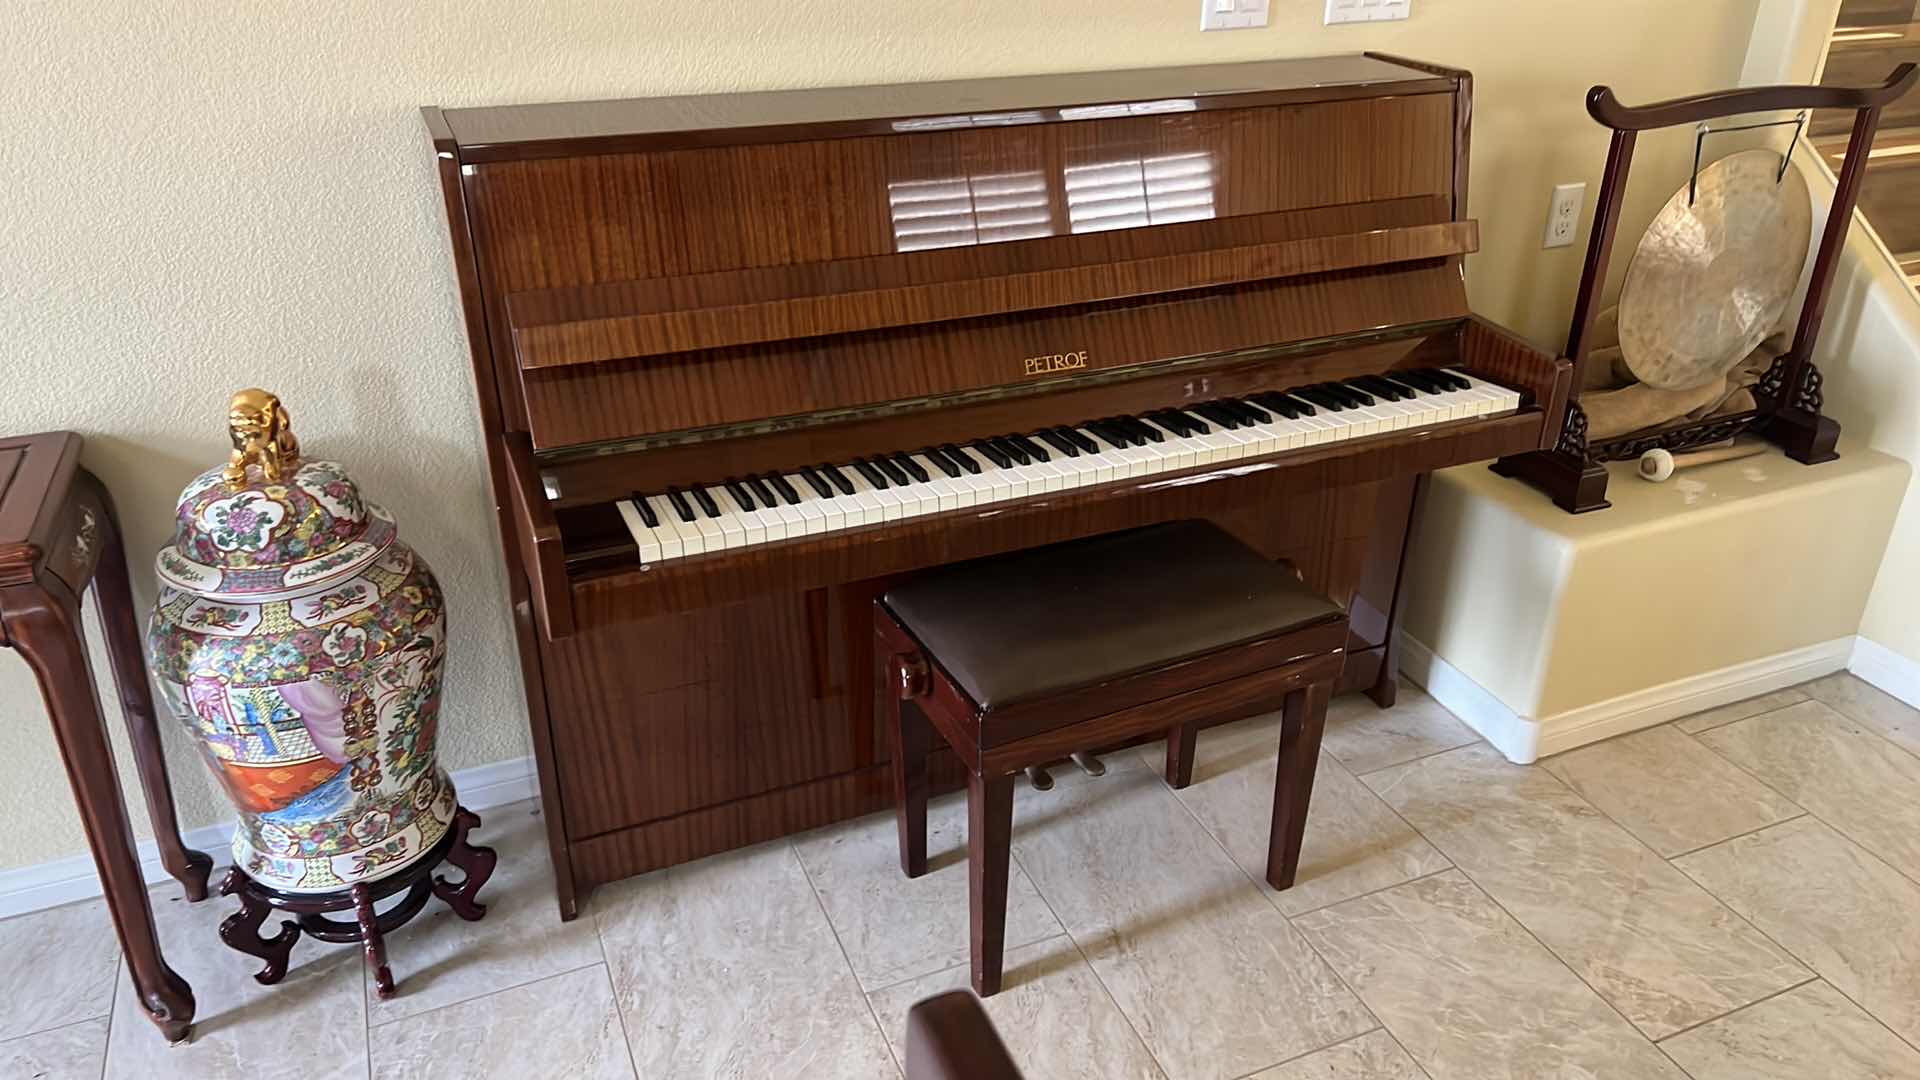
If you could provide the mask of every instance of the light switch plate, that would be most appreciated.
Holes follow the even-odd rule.
[[[1258,28],[1268,26],[1270,0],[1201,0],[1202,12],[1201,27],[1202,31]]]
[[[1409,19],[1411,0],[1326,0],[1324,25]]]

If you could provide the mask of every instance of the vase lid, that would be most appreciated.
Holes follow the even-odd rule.
[[[156,572],[164,584],[213,599],[261,601],[305,591],[346,576],[374,561],[394,541],[397,531],[391,515],[364,500],[342,466],[334,462],[300,460],[284,409],[272,394],[250,389],[234,396],[229,416],[235,449],[230,464],[208,470],[186,486],[178,501],[174,541],[156,557]]]

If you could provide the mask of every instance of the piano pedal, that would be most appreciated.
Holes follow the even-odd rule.
[[[1024,771],[1027,779],[1032,788],[1037,791],[1046,791],[1051,789],[1054,784],[1052,777],[1044,767],[1036,765],[1026,766]]]
[[[1076,751],[1070,754],[1071,759],[1088,777],[1098,778],[1105,775],[1106,769],[1104,763],[1090,752]]]

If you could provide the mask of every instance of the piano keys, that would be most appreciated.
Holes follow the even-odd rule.
[[[1290,450],[1515,411],[1521,406],[1519,392],[1458,370],[1430,369],[1397,371],[1236,399],[1219,399],[1132,416],[1118,416],[830,463],[805,464],[792,473],[773,472],[632,495],[616,504],[644,564],[833,533],[914,517],[994,504],[1139,477],[1284,454]]]
[[[1343,687],[1392,701],[1400,570],[1422,479],[1431,470],[1554,446],[1571,381],[1567,364],[1469,311],[1461,262],[1479,243],[1466,198],[1471,79],[1465,72],[1400,58],[1360,55],[1148,70],[698,97],[424,110],[441,179],[495,500],[560,910],[569,919],[593,885],[884,808],[889,801],[870,604],[891,580],[949,562],[1181,518],[1209,518],[1350,609]],[[936,786],[961,779],[950,759],[935,757]]]

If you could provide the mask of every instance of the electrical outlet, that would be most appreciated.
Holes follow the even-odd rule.
[[[1552,191],[1543,242],[1544,249],[1572,245],[1578,232],[1586,187],[1586,182],[1557,185]]]
[[[1343,23],[1401,20],[1409,18],[1411,0],[1326,0],[1324,25]]]
[[[1257,28],[1268,26],[1269,18],[1269,0],[1202,0],[1202,14],[1201,27],[1203,31]]]

